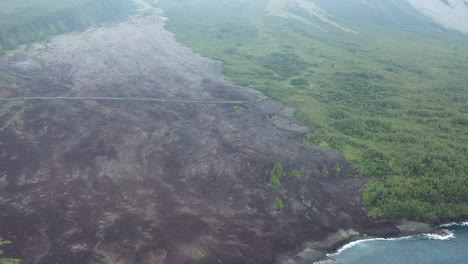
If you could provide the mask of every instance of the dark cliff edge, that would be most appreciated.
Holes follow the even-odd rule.
[[[5,250],[8,256],[22,258],[25,264],[78,263],[148,264],[217,263],[245,264],[300,263],[301,259],[321,259],[325,253],[352,239],[367,236],[385,237],[401,235],[402,231],[394,224],[373,222],[362,200],[363,187],[370,179],[354,177],[360,171],[345,160],[341,153],[303,143],[309,128],[295,117],[295,110],[263,98],[262,94],[250,88],[237,86],[223,77],[221,64],[199,56],[175,41],[172,34],[164,29],[164,17],[146,15],[80,33],[65,35],[54,38],[45,46],[36,48],[26,53],[17,53],[0,62],[0,94],[2,98],[46,96],[62,96],[133,98],[117,100],[82,99],[78,100],[56,100],[30,99],[0,102],[0,236],[15,242]],[[153,102],[144,98],[162,98],[178,102]],[[278,176],[280,184],[271,178]]]
[[[105,21],[121,16],[127,15],[134,5],[130,0],[92,0],[72,8],[67,8],[43,15],[21,23],[0,29],[0,52],[17,48],[19,45],[26,44],[47,39],[48,37],[73,31],[79,31],[97,23]]]

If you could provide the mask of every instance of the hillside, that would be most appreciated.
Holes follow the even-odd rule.
[[[372,237],[394,237],[435,231],[428,225],[468,217],[468,75],[468,36],[449,28],[404,0],[329,0],[182,0],[178,1],[78,0],[66,2],[46,1],[24,1],[29,10],[15,20],[0,18],[1,44],[8,53],[0,61],[0,235],[1,257],[21,258],[22,264],[86,264],[240,264],[311,264],[350,241]],[[15,1],[1,1],[3,14],[23,14]],[[450,0],[445,3],[452,7],[459,2]],[[29,47],[14,51],[21,43]]]
[[[69,0],[65,1],[55,0],[3,0],[0,4],[0,55],[6,51],[17,47],[22,44],[28,44],[37,41],[44,40],[51,36],[72,31],[82,30],[96,23],[104,21],[128,14],[134,6],[132,2],[128,0]]]
[[[296,259],[307,261],[316,261],[346,241],[366,236],[394,236],[403,233],[392,223],[374,223],[368,216],[362,197],[363,186],[371,180],[356,176],[360,171],[344,159],[341,153],[305,143],[309,127],[295,117],[296,110],[266,99],[260,92],[234,84],[222,76],[222,64],[202,57],[176,42],[172,34],[164,29],[164,18],[154,15],[133,17],[84,32],[63,35],[52,39],[45,45],[36,45],[27,52],[18,52],[1,61],[0,99],[0,236],[14,243],[5,248],[5,256],[22,259],[24,264],[82,263],[142,264],[225,263],[268,264]]]
[[[361,167],[371,176],[381,180],[368,186],[365,196],[368,204],[374,208],[373,216],[434,220],[457,217],[468,214],[467,122],[468,118],[467,106],[468,86],[467,72],[468,58],[467,37],[443,27],[420,13],[405,1],[325,1],[279,0],[247,2],[243,1],[216,1],[212,0],[175,2],[162,0],[160,4],[170,19],[167,28],[176,33],[176,38],[202,55],[222,61],[226,64],[225,74],[239,84],[254,88],[280,102],[300,109],[300,117],[316,129],[307,140],[311,143],[342,151],[348,160]]]
[[[465,34],[468,34],[468,1],[464,0],[429,0],[431,1],[423,0],[408,0],[411,5],[423,14],[434,20],[436,22],[448,28],[459,31]]]
[[[269,0],[266,9],[270,15],[276,15],[285,18],[290,18],[319,27],[319,24],[331,26],[349,32],[356,32],[360,29],[378,26],[383,27],[387,29],[392,28],[422,32],[435,32],[443,30],[444,28],[459,31],[463,33],[468,33],[468,2],[465,0],[428,0],[376,0],[372,1],[358,0],[350,0],[346,1],[332,0]],[[318,24],[313,23],[314,19]],[[321,29],[327,29],[322,26]],[[232,3],[236,1],[229,1]]]
[[[315,21],[325,30],[336,29],[340,29],[345,32],[351,32],[358,33],[370,28],[383,27],[387,29],[394,29],[415,30],[427,32],[431,32],[437,30],[432,21],[421,14],[415,9],[405,0],[376,0],[372,1],[354,0],[341,1],[337,0],[270,0],[268,3],[267,11],[271,5],[279,7],[283,10],[283,17],[287,17],[284,14],[294,15],[296,19],[310,22]],[[230,1],[231,3],[236,1]]]

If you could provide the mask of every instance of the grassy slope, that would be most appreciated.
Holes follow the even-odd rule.
[[[468,103],[468,51],[467,38],[453,33],[420,34],[381,28],[360,28],[360,34],[345,33],[332,29],[327,33],[302,22],[264,15],[264,1],[244,1],[240,6],[229,1],[207,0],[186,0],[176,1],[164,0],[159,3],[165,10],[170,19],[168,29],[175,32],[178,40],[205,56],[224,61],[226,75],[240,84],[249,86],[259,90],[278,101],[301,109],[300,117],[312,124],[316,131],[310,135],[309,142],[343,151],[349,160],[361,166],[372,176],[380,178],[378,182],[368,187],[364,197],[375,209],[373,214],[400,217],[432,218],[455,217],[468,214]]]
[[[0,19],[0,28],[4,28],[26,23],[30,22],[39,17],[50,14],[59,10],[64,9],[72,8],[78,5],[86,3],[92,0],[69,0],[65,1],[61,0],[1,0]]]
[[[69,0],[65,1],[59,0],[4,0],[0,2],[0,55],[7,50],[16,48],[18,45],[25,44],[46,39],[49,36],[83,29],[94,23],[101,22],[117,16],[129,13],[133,7],[132,0]]]

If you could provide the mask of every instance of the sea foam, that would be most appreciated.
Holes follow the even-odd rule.
[[[375,241],[391,241],[404,240],[409,239],[414,237],[412,236],[405,236],[407,237],[389,238],[378,238],[366,239],[354,241],[345,245],[338,250],[334,253],[330,254],[327,254],[328,257],[331,257],[339,255],[341,253],[346,250],[356,246],[357,245],[363,243]]]
[[[454,222],[440,225],[437,227],[442,229],[440,233],[429,233],[412,236],[401,237],[397,238],[378,238],[366,239],[355,241],[345,245],[334,253],[326,255],[331,259],[317,262],[314,262],[314,264],[322,264],[331,263],[330,260],[334,260],[334,258],[344,251],[354,247],[359,244],[368,242],[377,241],[391,241],[412,239],[416,239],[439,240],[450,240],[456,238],[454,232],[446,229],[445,228],[451,227],[455,226],[468,227],[468,221],[457,223]]]
[[[442,228],[444,227],[459,226],[467,227],[468,225],[468,221],[466,222],[458,222],[460,223],[453,222],[439,225],[438,227],[442,227]]]
[[[444,234],[430,233],[423,234],[414,236],[409,236],[394,238],[378,238],[366,239],[354,241],[345,245],[335,252],[331,254],[327,254],[328,257],[333,257],[338,255],[344,251],[362,243],[370,242],[375,241],[393,241],[404,240],[421,237],[426,239],[441,240],[449,240],[455,238],[455,233],[449,230],[443,229]],[[455,224],[450,223],[442,226],[439,227],[446,227],[458,225],[459,226],[468,226],[468,222],[464,222],[462,223]]]
[[[444,234],[434,234],[436,233],[423,234],[422,236],[428,239],[439,240],[449,240],[453,238],[455,238],[455,234],[449,230],[443,229]]]
[[[455,233],[449,230],[442,229],[443,234],[431,233],[422,234],[413,236],[408,236],[396,238],[376,238],[359,240],[351,242],[345,245],[335,252],[336,253],[327,254],[328,257],[332,258],[337,256],[344,251],[354,247],[362,243],[370,242],[375,241],[390,241],[405,240],[415,238],[421,238],[435,240],[449,240],[455,238]],[[444,228],[455,226],[459,226],[468,227],[468,222],[463,222],[457,223],[453,222],[437,226],[440,228]],[[320,261],[318,262],[314,262],[314,264],[329,263],[328,261]]]

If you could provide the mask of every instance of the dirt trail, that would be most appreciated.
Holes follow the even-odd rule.
[[[125,21],[83,32],[60,36],[26,53],[18,53],[0,62],[0,96],[6,98],[32,98],[15,102],[0,101],[0,108],[9,107],[9,111],[0,111],[0,206],[0,235],[15,242],[5,253],[23,259],[25,264],[83,263],[102,264],[180,264],[185,263],[264,264],[279,263],[308,247],[315,253],[307,261],[323,256],[324,252],[357,235],[365,233],[376,236],[395,235],[399,232],[393,225],[372,223],[361,198],[366,179],[352,177],[358,170],[344,160],[340,153],[302,143],[310,129],[295,117],[296,110],[264,99],[264,95],[252,89],[238,86],[223,77],[221,63],[201,57],[175,41],[173,34],[164,29],[165,18],[152,14],[132,17]],[[271,170],[275,163],[282,163],[281,187],[270,186]],[[124,100],[120,98],[162,98],[166,100],[204,103],[155,103],[149,100]],[[38,100],[33,98],[116,98],[116,100]],[[278,198],[283,201],[284,207],[280,212],[273,208]],[[303,254],[294,258],[305,259]],[[207,102],[231,102],[217,104]]]
[[[189,104],[191,103],[214,104],[246,104],[258,102],[267,98],[268,97],[263,97],[259,99],[250,101],[211,101],[205,100],[207,101],[187,100],[175,100],[165,99],[149,98],[127,97],[126,98],[118,97],[117,98],[113,97],[18,97],[14,98],[0,98],[0,101],[13,101],[36,100],[100,100],[123,101],[148,101],[170,103],[185,103]]]

